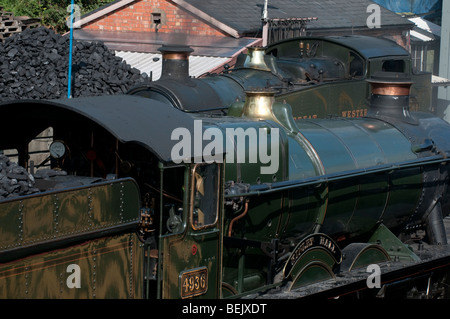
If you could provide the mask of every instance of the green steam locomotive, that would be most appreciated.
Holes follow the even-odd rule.
[[[449,207],[449,182],[450,124],[429,113],[411,111],[411,75],[404,72],[374,72],[367,81],[371,88],[370,100],[363,117],[304,118],[274,87],[245,88],[246,99],[232,99],[224,114],[218,105],[201,106],[211,90],[192,87],[191,103],[201,105],[196,109],[183,105],[174,105],[163,99],[175,95],[161,87],[178,82],[173,78],[132,90],[130,94],[57,100],[20,100],[0,105],[7,121],[1,128],[0,150],[15,150],[21,170],[2,157],[2,181],[14,191],[26,186],[24,193],[2,194],[0,205],[0,297],[5,298],[288,298],[296,298],[326,294],[330,297],[357,295],[386,296],[393,290],[407,297],[447,297],[448,250],[445,220]],[[54,135],[43,162],[31,161],[30,142],[50,127]],[[368,283],[368,268],[378,268],[384,276],[372,286]],[[188,85],[201,80],[179,81],[180,99],[189,97]],[[417,283],[417,289],[398,289],[406,278]],[[170,67],[185,63],[173,58]],[[213,78],[224,82],[228,75]],[[24,184],[20,172],[29,179]]]
[[[206,74],[198,78],[190,78],[189,73],[189,56],[193,50],[189,47],[177,46],[162,46],[160,50],[162,54],[162,73],[161,78],[146,85],[139,85],[130,90],[129,94],[136,94],[158,100],[186,111],[226,111],[230,105],[236,101],[245,101],[246,91],[261,88],[274,90],[276,101],[290,103],[294,119],[323,118],[328,116],[351,117],[360,117],[367,114],[371,91],[366,80],[377,72],[404,72],[412,78],[410,101],[410,111],[433,111],[432,104],[431,73],[417,73],[412,68],[411,56],[406,50],[390,40],[358,35],[350,36],[302,37],[290,39],[275,43],[267,47],[249,47],[246,54],[238,56],[233,68],[226,68],[221,74]]]

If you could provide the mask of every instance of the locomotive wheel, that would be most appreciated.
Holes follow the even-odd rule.
[[[320,247],[314,247],[303,254],[296,263],[290,272],[289,277],[295,278],[310,264],[315,261],[320,261],[321,264],[326,265],[330,270],[336,263],[336,261],[330,253],[324,249]]]
[[[287,261],[283,270],[284,279],[291,278],[297,278],[300,273],[305,270],[305,268],[313,262],[317,261],[331,269],[335,268],[342,260],[342,254],[338,246],[331,238],[324,234],[320,233],[312,234],[304,238],[296,247]]]
[[[231,285],[225,282],[223,282],[222,285],[222,297],[224,298],[234,296],[238,294],[238,291]]]
[[[343,260],[340,266],[340,271],[350,271],[358,268],[365,267],[371,264],[380,263],[385,262],[391,260],[389,255],[384,248],[379,245],[375,244],[361,243],[352,243],[346,247],[342,250],[343,254]]]
[[[290,291],[307,285],[326,280],[335,279],[335,276],[332,270],[327,264],[317,260],[315,260],[305,265],[296,276],[293,280],[288,289]]]

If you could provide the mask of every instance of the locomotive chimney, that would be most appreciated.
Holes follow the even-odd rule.
[[[369,80],[367,80],[371,86],[371,90],[370,107],[368,111],[369,116],[387,117],[402,120],[411,123],[416,123],[415,119],[410,115],[409,106],[410,88],[412,84],[411,78],[404,73],[394,72],[375,72]]]
[[[162,55],[162,66],[161,79],[177,79],[177,80],[189,78],[189,56],[194,50],[188,46],[163,45],[162,47],[158,49]]]

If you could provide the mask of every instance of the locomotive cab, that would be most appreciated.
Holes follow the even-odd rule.
[[[38,255],[61,257],[54,249],[64,252],[64,247],[86,247],[88,257],[106,247],[108,251],[119,251],[107,243],[123,237],[123,244],[130,260],[114,277],[116,281],[106,278],[108,266],[114,268],[113,252],[94,257],[99,264],[95,285],[88,281],[92,275],[89,264],[93,259],[87,257],[87,264],[75,259],[71,262],[80,266],[82,289],[61,289],[59,296],[74,298],[185,298],[199,295],[209,298],[220,298],[221,253],[223,164],[219,163],[196,163],[192,160],[174,161],[171,151],[170,135],[176,127],[190,128],[191,118],[164,105],[153,101],[151,109],[147,107],[147,99],[134,96],[111,96],[97,98],[54,101],[20,101],[9,106],[13,120],[2,128],[4,136],[19,118],[25,123],[24,128],[10,139],[2,141],[1,149],[25,169],[34,181],[33,190],[25,194],[13,194],[0,201],[1,212],[0,219],[5,225],[22,215],[25,222],[21,245],[12,249],[0,249],[0,261],[17,268],[32,262]],[[47,228],[41,225],[38,232],[26,221],[33,222],[36,202],[44,209],[39,213],[42,219],[54,220]],[[155,124],[149,129],[148,120],[157,114],[167,116],[168,120]],[[17,246],[17,238],[9,237],[3,233],[0,237],[5,245]],[[37,291],[28,291],[36,297],[57,298],[58,294]],[[50,132],[51,136],[35,138],[41,131]],[[36,152],[36,144],[44,144],[40,151]],[[49,276],[58,270],[48,267]],[[115,287],[131,286],[123,291]],[[14,262],[16,257],[22,257],[22,261]],[[23,285],[18,277],[17,286]],[[17,211],[19,200],[21,208]]]

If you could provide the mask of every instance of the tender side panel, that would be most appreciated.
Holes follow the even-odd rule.
[[[72,246],[35,255],[12,262],[0,264],[0,298],[134,298],[142,298],[142,272],[138,271],[143,262],[143,251],[140,247],[141,243],[135,233],[126,233],[120,235],[104,237]]]
[[[77,241],[77,238],[89,238],[98,237],[97,233],[101,231],[117,232],[117,229],[131,228],[139,223],[140,206],[138,189],[134,181],[130,179],[112,181],[92,184],[83,187],[69,188],[63,191],[45,192],[37,195],[18,198],[18,199],[0,202],[0,257],[0,262],[8,261],[19,257],[23,257],[32,252],[39,252],[47,249],[46,246],[55,245],[62,245],[68,241]]]

